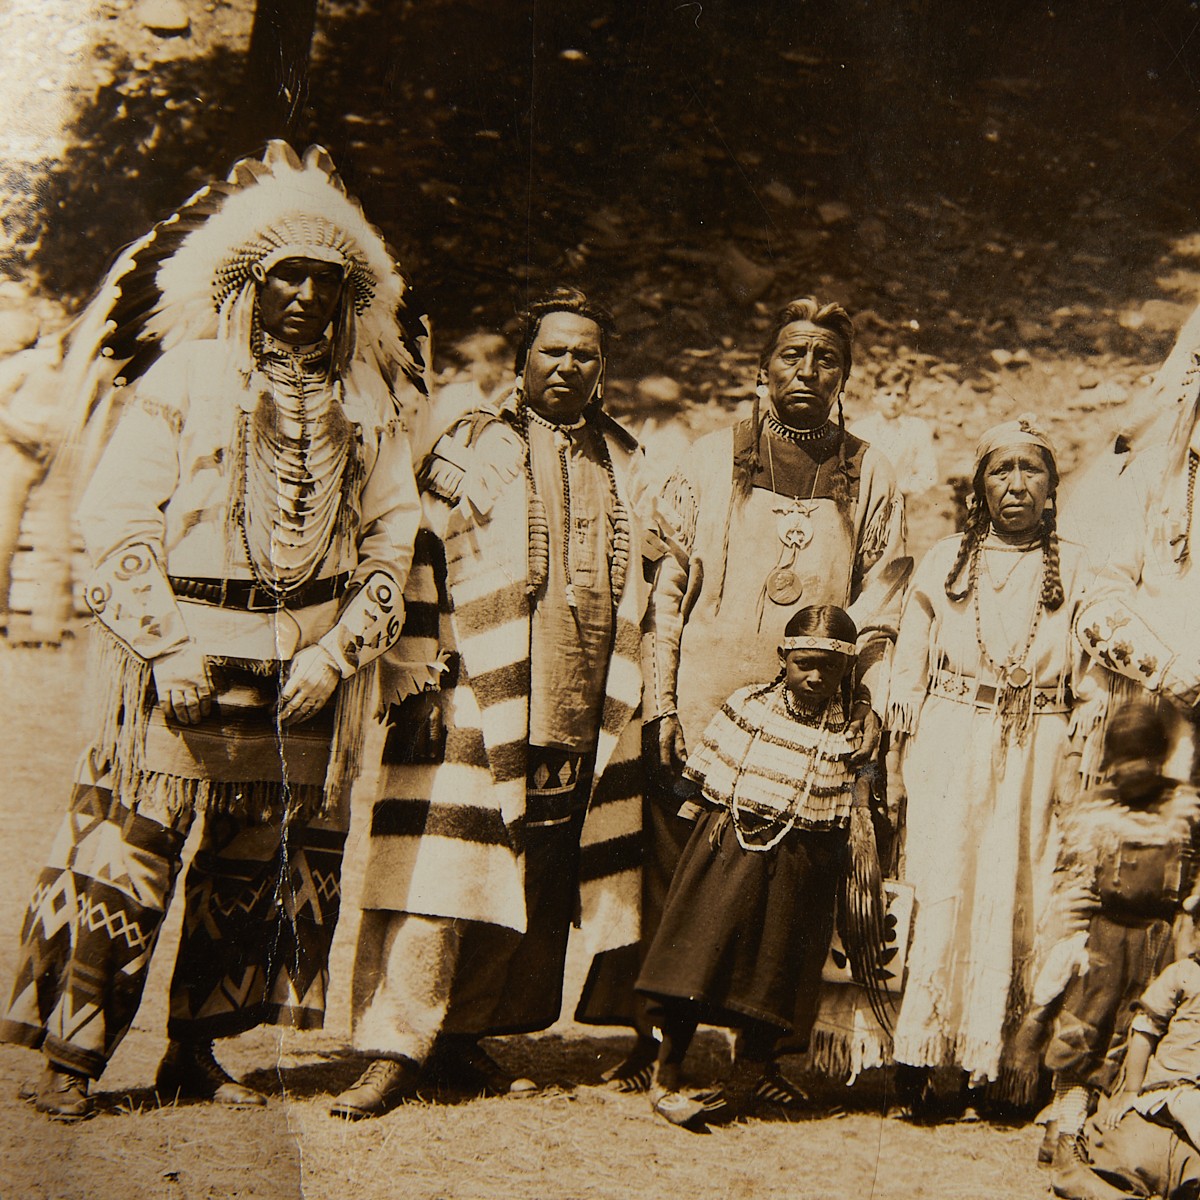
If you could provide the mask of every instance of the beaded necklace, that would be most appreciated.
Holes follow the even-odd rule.
[[[1195,450],[1189,448],[1188,455],[1188,470],[1185,512],[1181,548],[1176,557],[1176,561],[1181,562],[1185,561],[1190,556],[1190,536],[1194,508],[1195,488],[1198,466],[1200,466],[1200,457]]]
[[[532,466],[532,455],[529,443],[529,426],[533,421],[565,436],[555,439],[561,474],[564,507],[562,551],[566,599],[573,610],[576,606],[570,559],[570,540],[572,516],[570,476],[567,448],[569,437],[587,426],[587,416],[569,424],[553,422],[534,411],[521,396],[518,410],[522,417],[520,427],[525,443],[525,468],[529,494],[529,590],[532,595],[544,585],[548,576],[549,552],[549,527],[545,506],[538,493]],[[598,434],[598,442],[608,483],[612,523],[611,545],[609,549],[609,572],[611,596],[614,607],[619,604],[627,576],[630,542],[630,524],[628,512],[621,498],[607,441],[602,434]]]
[[[1020,746],[1024,744],[1032,712],[1033,675],[1027,664],[1040,622],[1043,609],[1042,595],[1039,591],[1023,646],[1017,652],[1009,654],[1005,662],[999,664],[988,650],[982,633],[979,575],[979,563],[983,548],[981,541],[972,552],[969,579],[973,605],[975,632],[980,654],[997,679],[995,706],[1001,717],[1001,744],[1007,745],[1013,735]],[[1043,554],[1043,585],[1046,568]]]
[[[842,726],[842,722],[832,722],[831,717],[835,706],[828,700],[821,709],[808,710],[795,702],[786,684],[781,684],[785,710],[793,720],[810,727],[818,726],[818,741],[811,747],[799,748],[805,760],[803,771],[804,782],[802,791],[789,804],[785,818],[778,831],[765,843],[748,842],[748,833],[743,827],[735,783],[730,805],[731,821],[739,846],[745,851],[753,853],[769,851],[777,846],[795,827],[800,812],[808,802],[816,778],[818,762],[825,757],[832,734]],[[749,755],[754,743],[753,737],[745,753]]]
[[[252,575],[259,585],[281,598],[310,579],[325,557],[342,521],[352,439],[340,405],[340,383],[330,389],[324,368],[330,351],[326,342],[313,347],[293,347],[261,333],[255,338],[258,368],[272,385],[273,419],[262,412],[242,412],[237,436],[236,491],[231,513]],[[315,425],[310,401],[319,400]],[[296,432],[286,431],[289,422]]]

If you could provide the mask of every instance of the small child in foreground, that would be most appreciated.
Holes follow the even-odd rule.
[[[745,1108],[765,1074],[774,1043],[783,1032],[808,1033],[793,1029],[799,996],[808,988],[815,997],[834,928],[835,900],[851,869],[851,826],[858,844],[869,836],[869,781],[849,761],[857,747],[849,725],[857,632],[851,617],[835,606],[809,606],[789,620],[779,652],[781,672],[773,682],[735,691],[709,725],[684,774],[701,786],[700,813],[674,875],[661,922],[636,986],[659,1001],[662,1037],[649,1096],[655,1112],[675,1125],[730,1120]],[[739,1030],[732,1072],[720,1087],[694,1098],[679,1091],[681,1064],[699,1022]],[[882,890],[875,858],[874,887],[846,910],[883,924]],[[858,943],[851,929],[847,947]]]
[[[1189,896],[1194,878],[1194,842],[1200,822],[1200,799],[1194,789],[1162,774],[1170,746],[1170,731],[1162,709],[1149,701],[1134,701],[1112,713],[1104,742],[1105,781],[1081,794],[1061,818],[1062,846],[1055,878],[1062,935],[1045,958],[1021,1040],[1034,1047],[1052,1031],[1043,1062],[1054,1074],[1055,1097],[1048,1117],[1058,1128],[1051,1158],[1056,1188],[1080,1171],[1080,1136],[1097,1093],[1108,1090],[1116,1078],[1134,1004],[1156,973],[1173,957],[1172,926],[1181,909],[1196,902]]]
[[[1131,1109],[1160,1124],[1177,1126],[1193,1147],[1200,1149],[1200,960],[1195,952],[1173,963],[1154,980],[1138,1002],[1125,1063],[1123,1086],[1112,1098],[1102,1123],[1108,1128],[1115,1129],[1124,1114]]]

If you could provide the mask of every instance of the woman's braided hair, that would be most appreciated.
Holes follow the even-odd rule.
[[[975,472],[964,532],[957,556],[945,582],[946,596],[953,601],[961,601],[967,598],[976,581],[979,553],[991,527],[991,516],[987,503],[984,482],[988,455],[979,464]],[[1064,603],[1064,592],[1061,577],[1059,543],[1056,525],[1056,508],[1054,504],[1059,478],[1057,466],[1052,455],[1039,446],[1050,476],[1049,498],[1052,506],[1044,513],[1041,523],[1041,536],[1044,566],[1040,602],[1046,611],[1055,612]],[[967,567],[965,584],[959,591],[954,588],[963,571]]]
[[[768,365],[784,329],[794,322],[807,321],[832,333],[842,346],[845,363],[843,386],[851,371],[854,330],[852,319],[843,307],[835,303],[823,303],[812,297],[802,297],[788,303],[778,311],[760,353],[757,382],[760,387],[764,383]],[[749,495],[762,464],[760,446],[765,418],[761,411],[760,398],[756,389],[752,417],[754,435],[751,452],[743,464],[738,464],[735,481],[737,493],[743,498]],[[849,501],[849,473],[846,458],[846,432],[840,388],[837,399],[838,415],[838,473],[835,478],[834,497],[840,508]]]

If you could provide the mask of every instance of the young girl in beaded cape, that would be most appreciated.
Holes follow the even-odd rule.
[[[842,931],[857,968],[869,957],[856,952],[859,945],[881,945],[882,892],[868,807],[870,779],[848,763],[856,745],[848,730],[857,629],[848,614],[834,605],[804,607],[789,620],[779,652],[781,670],[774,681],[737,690],[712,719],[684,774],[700,786],[700,795],[680,812],[697,820],[673,878],[660,925],[636,986],[659,1001],[663,1028],[649,1099],[655,1111],[673,1124],[731,1120],[749,1101],[766,1070],[774,1042],[782,1033],[808,1034],[795,1026],[799,996],[810,991],[814,1016],[821,971],[830,946],[837,900],[845,918]],[[740,1035],[732,1072],[720,1087],[693,1097],[679,1092],[680,1066],[699,1022],[736,1028]],[[853,860],[858,888],[848,890]]]

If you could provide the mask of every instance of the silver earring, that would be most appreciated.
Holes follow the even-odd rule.
[[[768,388],[766,382],[761,381],[756,384],[755,393],[760,400],[766,398],[768,394]]]

